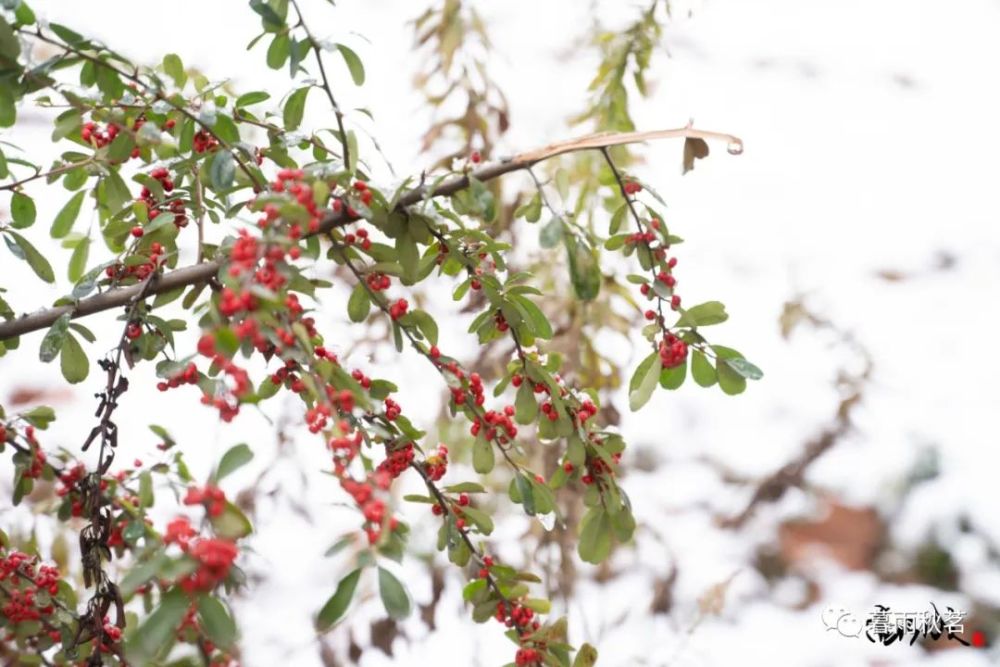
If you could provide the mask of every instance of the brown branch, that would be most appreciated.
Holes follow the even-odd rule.
[[[402,209],[432,197],[449,196],[468,187],[472,178],[484,182],[492,180],[513,172],[527,169],[538,163],[555,156],[574,151],[586,150],[662,138],[691,137],[722,139],[733,145],[743,146],[738,138],[727,135],[684,128],[675,130],[591,135],[551,145],[483,166],[472,172],[449,179],[432,189],[421,186],[404,193],[398,201],[397,208]],[[117,288],[82,300],[73,305],[59,306],[0,323],[0,341],[51,326],[62,314],[71,313],[77,318],[128,304],[143,289],[139,284],[123,288]],[[223,262],[218,259],[213,261],[178,269],[162,276],[149,288],[149,294],[157,294],[205,282],[216,276]],[[330,212],[324,217],[316,234],[322,234],[360,219],[348,215],[346,209],[339,213]]]

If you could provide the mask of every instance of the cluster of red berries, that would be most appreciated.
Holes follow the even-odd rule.
[[[169,522],[163,539],[166,545],[176,544],[197,562],[198,566],[196,570],[182,577],[178,583],[185,592],[192,593],[198,591],[211,591],[228,576],[229,572],[239,553],[238,548],[233,542],[224,539],[199,537],[186,517],[181,517]]]
[[[515,665],[520,666],[540,665],[541,655],[536,649],[530,648],[519,648],[515,654]]]
[[[624,182],[623,189],[626,195],[633,195],[643,190],[642,186],[639,182],[632,180]]]
[[[358,193],[358,196],[362,204],[366,206],[372,202],[373,194],[366,182],[358,180],[353,185],[354,190]]]
[[[381,538],[385,516],[385,505],[383,501],[374,497],[374,490],[372,484],[367,481],[359,481],[344,476],[341,480],[341,486],[354,500],[361,509],[366,521],[365,526],[365,531],[370,544],[375,544]],[[381,488],[388,488],[391,480],[385,472],[375,477]],[[394,517],[390,517],[388,523],[389,530],[394,532],[398,527],[400,522]]]
[[[380,272],[372,272],[366,277],[366,281],[369,287],[374,291],[383,291],[389,288],[391,284],[391,280],[388,275]]]
[[[202,488],[194,487],[189,487],[182,503],[189,506],[200,505],[204,506],[209,516],[214,517],[220,516],[224,511],[226,504],[226,498],[224,493],[219,487],[209,484]]]
[[[161,244],[157,242],[153,242],[150,246],[149,251],[149,257],[147,262],[139,264],[125,265],[121,263],[116,263],[110,266],[105,269],[105,275],[112,280],[121,280],[127,277],[134,277],[141,281],[146,279],[152,273],[153,273],[162,262],[161,256],[164,250]],[[132,234],[137,228],[141,233],[142,227],[135,227]]]
[[[400,298],[390,306],[389,313],[392,320],[397,320],[406,315],[409,305],[406,299]]]
[[[517,436],[518,430],[512,419],[515,413],[513,406],[505,406],[502,412],[490,410],[485,413],[483,422],[478,417],[474,419],[470,428],[470,433],[476,438],[485,424],[486,430],[485,435],[486,439],[492,441],[498,439],[501,444],[506,444]]]
[[[387,454],[387,458],[378,465],[377,471],[386,473],[393,479],[397,478],[411,464],[414,459],[414,447],[413,443],[406,443],[406,444],[393,450]]]
[[[688,351],[687,343],[668,332],[659,345],[659,352],[661,363],[664,368],[673,368],[683,363],[686,359]]]
[[[203,129],[195,133],[192,139],[192,144],[193,150],[197,153],[202,153],[214,151],[218,147],[219,143],[212,134]]]
[[[384,401],[384,412],[385,416],[388,421],[394,421],[401,413],[401,406],[391,398],[387,397]]]
[[[425,459],[423,466],[425,472],[432,481],[439,481],[447,472],[449,450],[442,442],[438,447],[436,452]]]
[[[173,223],[179,228],[187,227],[188,219],[185,213],[185,205],[183,199],[175,198],[167,202],[158,201],[152,192],[144,186],[137,201],[146,206],[148,218],[152,220],[159,216],[162,212],[168,212],[174,215]],[[163,167],[157,167],[150,172],[150,177],[159,182],[164,192],[169,193],[174,190],[175,184],[169,175],[169,171]],[[142,236],[142,234],[136,234],[134,227],[133,236]]]
[[[36,597],[40,591],[50,596],[55,596],[58,592],[60,576],[57,568],[43,565],[36,567],[32,557],[18,550],[0,551],[0,583],[4,584],[2,591],[5,597],[0,612],[9,627],[19,623],[43,620],[56,611],[52,602],[42,605]],[[58,631],[53,640],[58,641]]]
[[[47,459],[46,455],[38,445],[33,443],[31,450],[31,462],[23,472],[23,477],[35,479],[39,478],[42,474]]]
[[[508,604],[500,600],[497,605],[497,609],[495,618],[509,627],[517,626],[523,629],[536,629],[540,626],[534,619],[535,614],[533,610],[525,606],[515,603]]]
[[[108,123],[103,130],[100,125],[91,121],[82,124],[80,133],[81,139],[85,142],[97,148],[101,148],[112,142],[117,136],[121,129],[116,123]]]
[[[171,388],[175,388],[185,384],[197,384],[199,377],[197,368],[193,362],[189,362],[184,369],[171,376],[165,381],[160,381],[157,385],[158,391],[166,391]]]
[[[366,251],[370,250],[372,242],[370,241],[368,230],[360,226],[354,233],[348,233],[344,235],[344,243],[347,245],[354,245],[356,242],[360,245],[361,249]],[[366,192],[370,195],[370,190]]]
[[[230,383],[218,383],[219,392],[215,397],[206,393],[201,397],[201,402],[206,405],[211,405],[218,409],[222,420],[228,423],[239,413],[240,400],[252,392],[252,386],[247,371],[222,354],[216,352],[214,337],[206,332],[200,339],[198,345],[198,350],[201,355],[208,357],[212,360],[213,365],[221,369],[229,379]]]
[[[505,332],[509,329],[509,325],[501,311],[498,309],[494,316],[495,325],[500,332]]]

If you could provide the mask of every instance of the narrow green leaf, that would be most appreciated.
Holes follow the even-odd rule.
[[[67,331],[71,316],[71,313],[65,313],[56,320],[46,333],[41,342],[40,347],[39,357],[42,362],[48,363],[54,360],[62,348],[67,335]]]
[[[327,601],[319,612],[316,625],[319,631],[324,631],[334,625],[344,614],[349,606],[355,592],[362,571],[359,567],[347,575],[340,581],[335,592]]]
[[[218,150],[210,165],[209,174],[213,188],[218,191],[225,190],[232,186],[235,175],[235,161],[232,154],[226,150]]]
[[[62,374],[68,383],[75,384],[81,382],[89,375],[89,360],[81,345],[72,334],[67,332],[65,336],[60,355],[60,364]]]
[[[304,114],[306,102],[310,87],[304,87],[296,90],[290,95],[285,103],[283,110],[283,117],[285,129],[289,131],[294,131],[299,127],[302,121]]]
[[[365,78],[365,70],[362,61],[354,51],[348,47],[342,44],[338,44],[337,47],[343,58],[348,68],[354,83],[359,86],[363,85]]]
[[[703,387],[709,387],[716,383],[717,379],[717,375],[715,369],[704,353],[699,350],[694,350],[691,356],[691,366],[692,376],[696,383]]]
[[[183,63],[180,57],[175,54],[171,53],[164,56],[163,61],[163,66],[164,72],[174,80],[178,88],[183,88],[187,80],[187,77]]]
[[[267,65],[272,69],[281,69],[289,57],[290,49],[290,39],[286,31],[276,35],[272,41],[267,51],[266,58]]]
[[[239,108],[253,105],[270,99],[270,95],[268,93],[261,91],[247,92],[236,99],[235,106]]]
[[[607,513],[601,506],[590,509],[581,522],[581,528],[578,546],[578,553],[585,562],[597,564],[605,560],[609,554],[613,543],[611,522]]]
[[[387,569],[379,567],[379,592],[386,610],[390,617],[396,620],[403,619],[409,615],[411,607],[410,599],[402,583]]]
[[[70,231],[79,214],[86,191],[80,191],[75,194],[62,208],[57,215],[54,220],[50,230],[50,234],[52,238],[62,238]]]
[[[201,622],[201,626],[204,632],[219,648],[226,649],[231,647],[237,636],[237,629],[236,624],[226,605],[216,597],[208,595],[202,595],[198,601],[198,612]]]
[[[648,402],[655,388],[660,374],[661,366],[658,353],[653,352],[642,361],[634,372],[630,382],[629,404],[632,411],[636,411]]]
[[[241,443],[228,449],[221,459],[215,474],[215,480],[219,481],[249,462],[253,459],[254,454],[248,445]]]
[[[473,443],[473,465],[474,469],[477,473],[484,474],[491,472],[495,464],[495,452],[494,454],[492,443],[485,438],[481,433]]]
[[[726,364],[743,377],[752,380],[760,380],[763,376],[762,370],[742,357],[726,358]]]
[[[518,389],[515,401],[515,420],[520,424],[525,425],[533,423],[537,417],[538,411],[538,404],[534,397],[533,386],[530,381],[524,381]]]
[[[178,626],[187,611],[190,602],[188,596],[176,586],[163,595],[158,606],[145,620],[130,637],[126,649],[128,660],[135,664],[151,664],[154,658],[174,637]]]
[[[75,283],[82,277],[88,259],[91,242],[90,238],[84,238],[79,241],[71,255],[67,270],[68,278]]]
[[[350,296],[348,303],[348,315],[352,322],[362,322],[368,317],[371,306],[369,295],[363,283],[358,283],[354,288]]]

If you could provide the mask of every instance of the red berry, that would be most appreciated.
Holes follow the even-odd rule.
[[[131,230],[131,235],[136,238],[141,238],[144,234],[144,230],[139,226],[134,226]]]
[[[646,320],[654,320],[656,317],[656,313],[652,310],[647,310],[644,315]]]
[[[477,164],[481,162],[481,155],[479,151],[473,151],[470,156],[471,163]]]

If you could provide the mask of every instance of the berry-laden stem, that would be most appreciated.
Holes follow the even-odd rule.
[[[368,293],[373,303],[385,314],[392,318],[391,309],[384,298],[370,287],[361,272],[353,263],[347,255],[342,246],[331,235],[331,241],[345,264]],[[445,371],[430,354],[417,340],[407,326],[395,322],[410,343],[412,348],[431,363],[440,375],[444,376]],[[492,439],[509,465],[518,473],[523,468],[509,456],[507,449],[501,443],[498,435]],[[482,423],[486,423],[485,413],[479,410],[475,404],[467,404],[470,409]]]
[[[264,184],[260,178],[230,144],[219,136],[209,125],[201,120],[184,106],[176,103],[160,91],[153,88],[144,81],[137,75],[127,72],[101,59],[86,53],[72,46],[43,35],[40,27],[33,32],[18,28],[17,33],[29,36],[56,47],[90,62],[96,66],[110,70],[141,87],[147,92],[164,101],[187,118],[198,125],[218,142],[224,148],[231,153],[239,168],[247,177],[255,189],[263,190]]]

